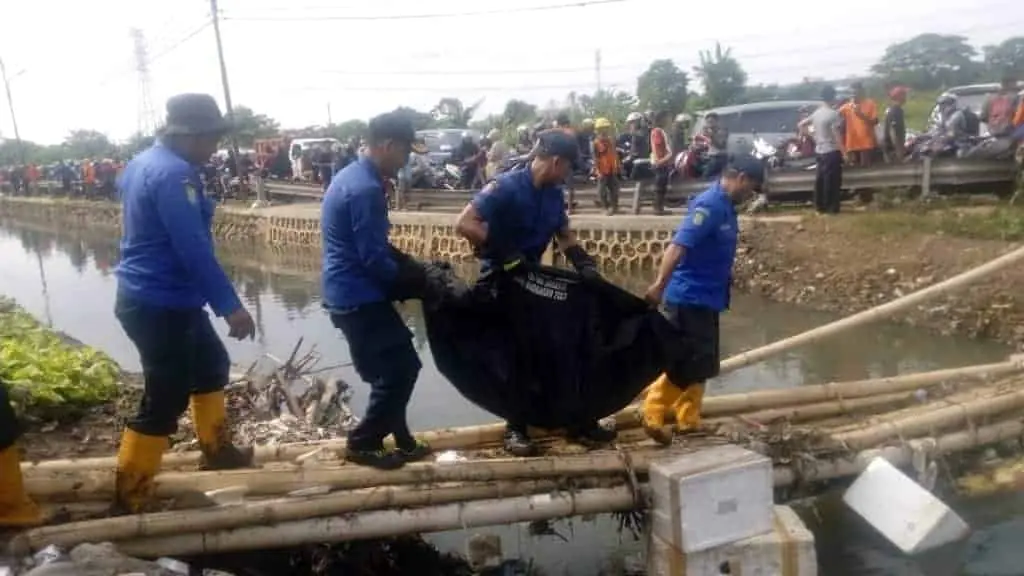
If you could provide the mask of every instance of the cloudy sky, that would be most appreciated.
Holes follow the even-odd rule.
[[[732,0],[728,3],[667,0],[377,0],[221,0],[222,30],[233,100],[276,118],[289,128],[323,123],[356,117],[364,119],[402,104],[426,110],[444,96],[456,96],[468,103],[483,99],[483,113],[499,112],[507,99],[518,98],[542,105],[571,91],[586,92],[596,89],[595,51],[601,49],[601,85],[633,91],[636,78],[653,59],[671,57],[686,71],[697,62],[699,50],[713,47],[715,40],[732,47],[754,82],[792,82],[804,77],[839,76],[862,72],[875,61],[888,44],[925,31],[962,34],[981,46],[1024,32],[1024,11],[1012,8],[1020,0],[926,1],[859,0],[855,2],[808,0]],[[57,143],[73,128],[92,128],[124,140],[140,126],[140,97],[130,29],[141,29],[148,45],[153,108],[160,117],[167,96],[181,92],[209,92],[223,99],[208,0],[0,0],[0,55],[6,63],[22,138],[45,143]],[[0,110],[0,134],[13,136],[9,113]]]

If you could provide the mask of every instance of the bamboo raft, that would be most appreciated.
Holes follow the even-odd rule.
[[[923,483],[934,481],[937,458],[1012,441],[1018,446],[1024,430],[1024,357],[1013,357],[1002,362],[876,379],[707,397],[703,409],[705,420],[699,432],[676,437],[672,446],[662,447],[647,439],[640,425],[638,406],[631,406],[607,419],[620,431],[615,446],[593,451],[566,444],[555,432],[535,431],[546,454],[532,458],[507,458],[500,448],[504,427],[498,424],[436,430],[420,435],[443,457],[387,472],[346,464],[344,439],[259,446],[255,452],[258,468],[222,472],[197,471],[198,452],[167,453],[155,489],[167,511],[119,517],[103,517],[114,492],[114,457],[24,462],[25,487],[52,514],[70,522],[56,523],[19,534],[8,543],[14,553],[32,552],[50,544],[69,546],[84,542],[112,541],[126,554],[144,557],[203,554],[273,548],[552,519],[576,515],[632,511],[646,507],[645,475],[651,462],[723,443],[738,443],[771,457],[775,466],[774,481],[784,498],[798,487],[813,491],[833,480],[855,475],[878,455],[912,469]],[[978,268],[875,308],[726,360],[721,371],[734,370],[791,349],[888,316],[996,272],[1024,258],[1023,247]],[[270,389],[282,395],[290,412],[316,415],[323,404],[319,399],[305,406],[288,392],[287,382],[308,377],[294,368],[298,345],[288,360],[272,371]],[[199,492],[219,504],[192,509],[186,503]]]

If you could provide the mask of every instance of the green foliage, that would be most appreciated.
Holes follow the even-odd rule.
[[[0,297],[0,377],[9,387],[17,408],[25,415],[47,419],[62,419],[78,415],[88,408],[108,402],[116,396],[120,370],[116,363],[106,355],[94,349],[65,342],[59,335],[43,327],[30,315],[9,299]]]
[[[667,110],[673,114],[677,114],[685,110],[688,94],[688,77],[686,73],[679,69],[671,59],[662,59],[653,61],[644,73],[640,75],[637,81],[637,98],[642,108],[656,111]]]
[[[1024,76],[1024,36],[1016,36],[1005,40],[997,45],[983,47],[985,65],[990,79],[998,81],[1005,72],[1010,71],[1014,72],[1018,75]]]
[[[888,47],[879,62],[872,67],[872,71],[889,84],[902,84],[918,90],[935,90],[974,82],[982,78],[983,66],[974,59],[977,53],[964,36],[926,33]]]
[[[731,48],[724,48],[717,42],[714,51],[706,50],[700,52],[700,65],[693,68],[695,73],[702,83],[704,91],[704,104],[709,107],[716,107],[739,103],[742,99],[746,87],[747,75],[740,64],[731,54]]]
[[[257,114],[251,109],[245,106],[234,106],[233,111],[235,133],[240,147],[247,148],[252,148],[255,141],[259,139],[272,138],[278,135],[280,126],[277,121],[263,114]]]
[[[452,97],[446,97],[441,99],[432,112],[433,117],[441,128],[468,128],[476,111],[483,102],[483,99],[470,106],[465,106],[460,99]]]

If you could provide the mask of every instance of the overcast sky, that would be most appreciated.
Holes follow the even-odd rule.
[[[732,48],[754,82],[795,82],[804,77],[834,77],[864,72],[889,44],[922,32],[959,33],[981,46],[1024,32],[1024,13],[1016,0],[929,0],[895,1],[749,0],[712,1],[644,0],[396,0],[221,0],[222,30],[233,101],[274,117],[288,128],[327,123],[329,104],[333,121],[368,117],[403,104],[428,111],[443,96],[456,96],[469,104],[483,98],[482,113],[499,112],[510,97],[541,104],[563,99],[568,91],[591,92],[596,88],[595,50],[602,50],[601,85],[634,91],[636,78],[653,59],[671,57],[687,72],[698,60],[698,50],[712,48],[716,40]],[[150,92],[156,116],[162,116],[165,99],[176,92],[211,92],[224,105],[208,0],[0,0],[0,55],[6,62],[22,138],[56,144],[73,128],[95,128],[120,141],[139,127],[140,93],[130,29],[142,29],[150,55]],[[0,134],[14,135],[7,109],[0,111]],[[527,7],[574,5],[553,10],[509,12]],[[448,16],[420,19],[407,17],[426,14]]]

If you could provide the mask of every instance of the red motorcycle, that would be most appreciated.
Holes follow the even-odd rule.
[[[710,148],[710,139],[702,134],[697,134],[693,138],[689,147],[677,154],[675,161],[673,174],[678,175],[685,179],[700,179],[708,158],[708,151]]]

